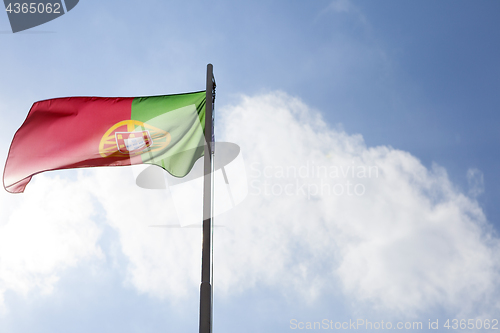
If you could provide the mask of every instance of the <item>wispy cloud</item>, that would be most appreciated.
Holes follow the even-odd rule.
[[[484,176],[482,172],[478,169],[474,168],[470,168],[467,172],[467,178],[469,186],[469,195],[473,197],[476,197],[480,195],[484,192]]]
[[[352,5],[350,1],[348,0],[334,0],[336,1],[332,1],[328,6],[326,10],[332,10],[336,12],[350,12],[348,11],[352,10]]]

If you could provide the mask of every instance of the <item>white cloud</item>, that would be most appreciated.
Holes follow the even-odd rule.
[[[131,167],[121,168],[112,167],[95,169],[86,181],[88,188],[96,197],[106,212],[105,218],[108,224],[117,230],[121,244],[121,248],[129,261],[127,269],[127,283],[133,286],[141,293],[147,293],[155,297],[164,298],[168,296],[171,300],[185,298],[190,291],[196,292],[200,274],[201,233],[200,229],[153,228],[149,226],[166,224],[178,225],[176,212],[168,192],[160,190],[145,190],[135,185],[134,177]]]
[[[4,312],[9,309],[5,307],[3,294],[7,291],[12,291],[25,296],[32,292],[38,292],[44,294],[50,294],[65,269],[77,266],[81,261],[102,258],[102,254],[97,242],[100,236],[100,230],[92,220],[94,210],[90,194],[85,191],[79,182],[63,180],[58,177],[53,178],[42,174],[35,177],[24,194],[16,195],[9,194],[3,191],[0,197],[0,204],[2,208],[0,223],[0,309]]]
[[[429,170],[409,153],[386,147],[366,147],[360,135],[350,135],[328,127],[317,114],[301,102],[283,93],[274,93],[251,98],[243,97],[242,104],[222,110],[224,140],[239,143],[249,167],[251,195],[244,208],[238,210],[234,228],[217,237],[216,248],[221,257],[215,263],[223,289],[232,291],[260,283],[286,288],[291,287],[309,296],[341,287],[330,283],[338,278],[346,295],[363,303],[377,304],[379,309],[415,314],[435,306],[442,306],[453,312],[464,310],[462,305],[488,302],[491,295],[498,292],[498,240],[490,234],[485,216],[476,201],[460,193],[449,180],[444,169],[436,166]]]

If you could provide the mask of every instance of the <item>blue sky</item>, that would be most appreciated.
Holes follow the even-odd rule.
[[[1,63],[0,90],[0,156],[6,156],[10,142],[34,101],[61,96],[136,96],[204,90],[206,63],[213,63],[217,84],[217,137],[237,143],[242,149],[250,193],[243,203],[219,219],[227,227],[215,233],[214,332],[289,332],[292,318],[302,322],[364,320],[402,322],[454,319],[499,319],[499,272],[500,185],[499,170],[500,44],[500,4],[496,1],[271,1],[229,2],[100,1],[83,0],[70,12],[50,23],[12,35],[6,14],[0,16]],[[59,171],[36,176],[23,195],[0,194],[0,331],[15,332],[188,332],[198,329],[199,230],[149,228],[148,224],[177,223],[170,193],[137,189],[130,168],[106,168],[101,170]],[[279,176],[283,168],[311,165],[343,168],[376,166],[381,174],[374,178],[350,177],[366,190],[361,196],[317,194],[311,196],[265,193],[266,185],[276,189],[337,183],[345,178]]]

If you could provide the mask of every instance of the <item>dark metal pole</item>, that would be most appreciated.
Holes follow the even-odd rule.
[[[211,266],[212,208],[212,156],[213,120],[212,116],[213,88],[213,68],[212,64],[207,64],[205,120],[205,139],[206,143],[204,153],[204,181],[203,222],[202,264],[202,271],[200,291],[200,320],[199,333],[211,333],[212,329],[212,303]]]

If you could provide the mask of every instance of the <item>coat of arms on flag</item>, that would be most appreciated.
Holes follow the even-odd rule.
[[[153,141],[151,138],[149,131],[146,130],[141,132],[115,132],[115,135],[118,151],[125,154],[140,152],[151,146]]]
[[[140,155],[147,152],[152,153],[159,150],[165,149],[171,142],[171,136],[169,132],[155,127],[143,122],[135,120],[126,120],[118,123],[109,128],[101,138],[99,146],[99,152],[102,157],[117,156],[126,154],[132,156]]]

